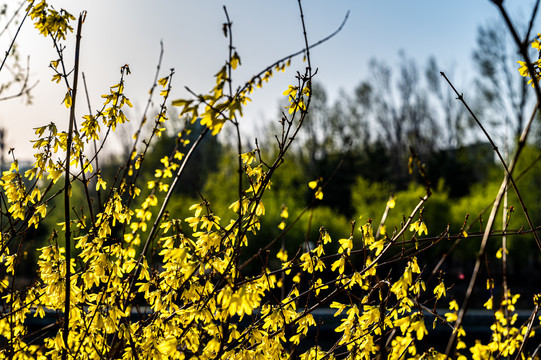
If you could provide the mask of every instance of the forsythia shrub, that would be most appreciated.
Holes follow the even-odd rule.
[[[129,120],[123,111],[132,104],[125,94],[124,79],[131,73],[127,65],[122,67],[119,82],[109,88],[100,111],[85,115],[78,126],[73,114],[76,103],[78,50],[70,83],[67,61],[59,50],[59,58],[52,61],[53,81],[66,83],[65,107],[71,109],[70,130],[61,130],[53,123],[36,128],[34,165],[22,174],[15,158],[0,179],[3,193],[0,247],[1,271],[0,357],[14,359],[290,359],[373,359],[419,359],[529,357],[522,344],[532,335],[540,298],[534,298],[535,310],[527,324],[517,324],[515,306],[519,294],[506,293],[498,307],[492,297],[485,303],[486,309],[495,309],[490,342],[466,344],[457,301],[444,300],[448,287],[442,274],[434,279],[416,256],[445,238],[462,239],[469,236],[465,229],[432,237],[423,220],[423,206],[430,196],[430,188],[402,224],[373,226],[372,221],[352,226],[349,238],[336,239],[322,226],[317,239],[307,239],[295,255],[277,246],[279,237],[253,254],[246,254],[247,243],[261,230],[260,219],[265,215],[264,194],[272,189],[271,179],[301,128],[310,107],[311,83],[314,76],[307,37],[303,52],[307,65],[283,94],[290,101],[282,116],[282,133],[276,137],[279,151],[273,159],[258,147],[247,151],[241,143],[240,129],[243,106],[250,100],[249,95],[291,64],[292,55],[274,63],[233,92],[233,72],[242,62],[230,40],[230,56],[216,74],[216,86],[207,93],[172,101],[185,119],[203,124],[203,130],[195,142],[188,144],[187,131],[179,132],[177,144],[192,145],[185,154],[177,148],[170,154],[164,154],[152,180],[142,185],[138,175],[150,145],[168,126],[167,105],[175,71],[156,81],[162,101],[149,136],[141,141],[141,128],[135,133],[131,154],[114,178],[105,178],[96,166],[102,147],[89,156],[88,144],[105,142],[116,129]],[[239,169],[237,199],[230,207],[230,214],[216,214],[202,194],[200,202],[189,206],[192,216],[179,220],[166,207],[191,155],[204,137],[218,135],[226,123],[237,133]],[[44,221],[54,197],[63,197],[66,219],[51,234],[47,245],[38,249],[38,279],[26,287],[14,287],[18,266],[24,261],[21,244],[32,240],[25,236]],[[27,11],[39,32],[50,39],[58,50],[72,31],[75,17],[44,2],[30,2]],[[314,314],[321,308],[331,308],[336,319],[336,339],[329,345],[313,336],[322,323]],[[446,355],[426,338],[435,325],[455,330]],[[284,235],[296,218],[284,204],[277,225]],[[324,198],[325,180],[320,178],[309,182],[314,201]],[[84,193],[86,203],[80,211],[71,208],[69,200],[76,188]],[[54,319],[36,331],[28,325],[31,318]],[[84,18],[82,13],[77,24],[77,50]],[[223,32],[231,40],[231,22],[228,17]],[[390,197],[385,214],[395,206],[395,197]],[[449,306],[449,312],[437,313],[437,305]],[[433,324],[424,323],[428,314],[435,318]],[[258,274],[245,270],[258,264]],[[412,154],[412,164],[424,168]]]

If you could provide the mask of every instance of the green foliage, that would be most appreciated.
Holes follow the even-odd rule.
[[[392,232],[399,230],[399,224],[403,223],[404,219],[408,217],[410,212],[424,195],[427,192],[423,186],[412,183],[407,190],[392,192],[390,184],[371,182],[359,177],[352,191],[353,201],[356,207],[356,211],[360,219],[372,219],[377,225],[391,196],[395,204],[386,217],[385,224],[393,224],[396,228],[386,226],[386,231]],[[423,213],[423,219],[426,223],[428,228],[433,229],[439,229],[444,230],[447,226],[447,219],[450,219],[449,209],[450,203],[444,188],[443,183],[441,183],[438,189],[434,190],[431,196],[425,203]],[[377,217],[372,218],[375,214]]]

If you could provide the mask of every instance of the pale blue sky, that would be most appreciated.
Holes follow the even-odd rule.
[[[222,5],[226,5],[233,24],[234,41],[242,60],[242,68],[233,75],[240,83],[275,60],[302,48],[303,41],[296,0],[252,0],[213,1],[131,0],[49,0],[57,8],[64,7],[75,15],[84,10],[88,11],[83,33],[81,65],[87,79],[94,111],[102,105],[100,95],[108,92],[108,87],[118,82],[119,67],[127,63],[133,72],[127,79],[126,93],[135,106],[142,110],[153,78],[159,51],[159,42],[163,39],[165,50],[162,72],[165,76],[169,68],[176,68],[172,99],[187,96],[184,86],[188,86],[197,92],[203,92],[213,87],[213,76],[224,62],[227,51],[227,42],[222,33],[221,26],[225,19]],[[349,9],[350,17],[343,31],[330,41],[313,50],[312,63],[319,69],[317,77],[326,87],[332,100],[341,88],[349,92],[369,74],[368,62],[370,58],[382,59],[391,65],[397,64],[400,49],[423,65],[431,54],[435,56],[443,71],[455,73],[457,85],[467,87],[472,70],[471,54],[474,46],[477,26],[499,18],[497,10],[489,0],[381,0],[377,1],[355,0],[307,0],[303,3],[310,41],[315,41],[335,30]],[[56,58],[49,40],[38,36],[29,20],[21,32],[18,46],[21,54],[31,56],[32,77],[41,81],[34,91],[34,105],[25,107],[19,99],[1,103],[0,125],[7,128],[7,146],[15,147],[18,157],[31,158],[31,146],[28,140],[34,137],[32,128],[54,121],[66,125],[68,113],[61,103],[66,90],[62,85],[49,82],[52,74],[48,68],[49,61]],[[300,59],[293,62],[290,71],[276,76],[264,89],[253,95],[253,103],[248,106],[245,121],[248,129],[258,128],[264,121],[275,118],[282,91],[293,81],[294,71],[303,69]],[[517,21],[528,17],[534,0],[506,0],[506,6]],[[86,114],[86,104],[80,96],[77,106],[79,116]],[[72,48],[74,40],[73,36],[66,44]]]

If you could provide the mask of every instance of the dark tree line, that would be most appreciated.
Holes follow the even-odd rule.
[[[451,198],[466,195],[473,184],[486,180],[494,161],[493,151],[467,112],[440,73],[445,70],[448,77],[455,79],[454,72],[443,68],[433,56],[423,66],[400,50],[397,60],[390,63],[373,58],[368,66],[373,70],[368,78],[361,80],[352,93],[341,91],[334,103],[330,103],[323,84],[314,84],[313,103],[301,141],[297,143],[293,158],[308,176],[329,178],[340,163],[343,170],[327,186],[328,196],[323,202],[347,215],[352,211],[349,189],[358,175],[371,181],[390,183],[395,190],[405,189],[413,179],[408,170],[408,161],[412,149],[427,166],[427,174],[433,185],[443,180]],[[519,135],[525,121],[525,108],[532,99],[526,80],[517,74],[516,55],[507,36],[501,37],[503,27],[499,23],[491,23],[478,27],[477,45],[472,54],[475,66],[474,79],[467,87],[470,91],[465,95],[485,126],[496,134],[497,145],[503,149],[506,142]]]

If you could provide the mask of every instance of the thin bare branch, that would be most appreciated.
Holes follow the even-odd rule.
[[[75,118],[76,97],[77,93],[78,78],[80,47],[82,25],[86,16],[86,11],[79,15],[76,39],[73,82],[73,89],[71,89],[71,102],[69,124],[69,128],[67,137],[65,169],[64,200],[65,241],[65,287],[64,312],[63,339],[65,346],[62,350],[62,360],[67,359],[67,348],[70,329],[69,324],[71,301],[70,303],[71,281],[71,240],[70,209],[70,173],[71,151]]]

